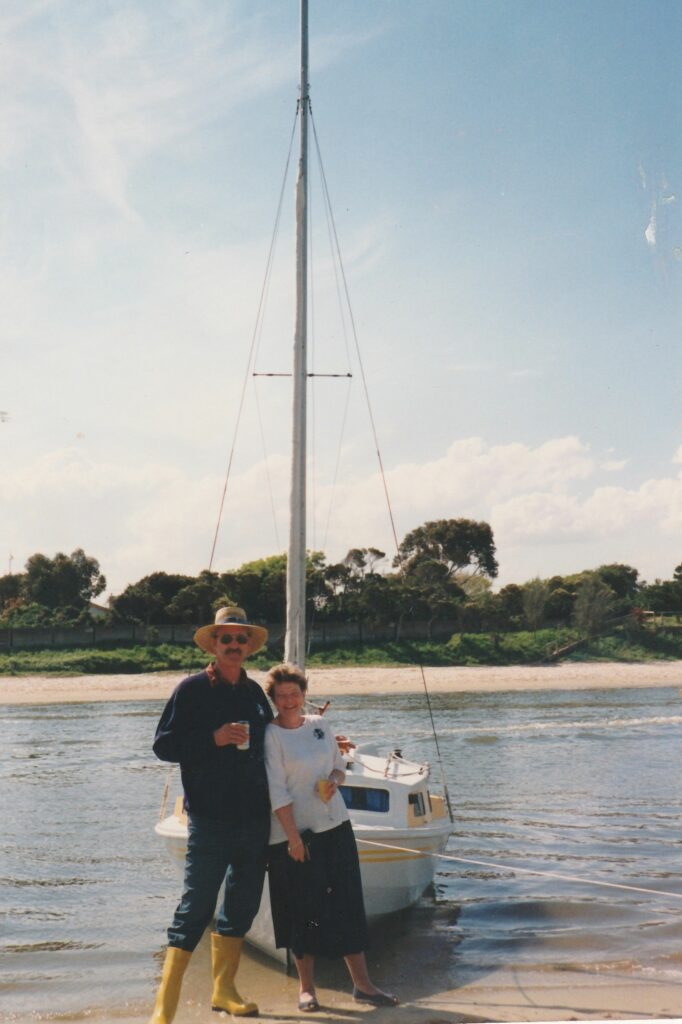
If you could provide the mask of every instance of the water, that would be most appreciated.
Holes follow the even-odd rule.
[[[448,952],[453,986],[499,966],[551,971],[566,968],[645,975],[665,981],[682,982],[682,869],[679,825],[682,811],[682,707],[678,689],[643,689],[438,695],[432,699],[447,782],[456,817],[456,831],[447,848],[451,856],[489,862],[491,867],[444,861],[424,910]],[[113,1017],[148,1006],[168,923],[178,896],[177,878],[153,830],[168,769],[152,757],[150,743],[161,706],[158,702],[0,708],[3,810],[0,846],[0,1021],[72,1019],[103,1007]],[[405,757],[429,758],[439,776],[428,714],[421,696],[336,697],[329,713],[336,726],[360,741],[399,737]],[[505,865],[680,894],[658,896],[515,873]]]

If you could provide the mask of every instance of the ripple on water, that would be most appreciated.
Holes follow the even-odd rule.
[[[79,950],[88,950],[100,948],[104,943],[85,942],[73,940],[61,940],[59,941],[44,941],[32,943],[20,944],[5,944],[0,946],[0,950],[6,953],[13,953],[17,954],[55,952]]]
[[[41,905],[40,907],[33,907],[25,906],[0,908],[0,918],[6,917],[23,918],[34,918],[43,921],[57,921],[66,919],[69,915],[61,911],[51,910]]]
[[[37,879],[19,878],[0,878],[0,885],[6,885],[11,888],[58,888],[72,886],[88,886],[93,884],[93,879],[74,878]]]

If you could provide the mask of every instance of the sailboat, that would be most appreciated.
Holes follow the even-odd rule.
[[[446,796],[430,792],[430,765],[406,760],[397,747],[382,753],[377,746],[367,745],[353,749],[347,756],[345,784],[340,789],[347,805],[359,852],[363,890],[367,915],[370,920],[414,906],[434,879],[438,855],[443,852],[452,829],[451,813]],[[287,616],[284,660],[304,668],[306,650],[306,448],[308,277],[308,130],[310,111],[308,76],[308,0],[301,0],[301,67],[299,113],[300,150],[296,188],[296,306],[293,369],[293,402],[290,518],[287,572]],[[182,797],[178,797],[173,812],[166,816],[165,801],[155,831],[165,841],[171,857],[181,872],[184,866],[188,824],[182,806]],[[258,915],[246,939],[264,952],[281,959],[287,959],[283,951],[275,949],[267,884]]]

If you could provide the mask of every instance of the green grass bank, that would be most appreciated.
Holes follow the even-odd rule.
[[[330,647],[311,651],[306,662],[309,667],[387,667],[414,664],[429,666],[477,666],[536,665],[545,662],[551,649],[569,644],[576,636],[568,630],[540,630],[536,632],[457,634],[448,642],[396,642],[379,645],[350,645]],[[206,655],[197,648],[188,645],[160,644],[125,647],[23,650],[0,654],[0,676],[38,675],[135,674],[168,671],[187,673],[206,665]],[[641,630],[629,633],[623,630],[581,645],[567,654],[563,660],[579,661],[645,662],[655,660],[682,660],[682,630],[662,630],[657,631]],[[248,662],[254,668],[265,669],[282,658],[281,651],[261,652]]]

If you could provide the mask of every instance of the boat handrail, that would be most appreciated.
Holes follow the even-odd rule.
[[[388,755],[379,751],[377,743],[369,742],[355,748],[353,760],[360,765],[368,773],[387,778],[392,761],[403,767],[400,773],[400,778],[407,778],[411,776],[424,777],[429,775],[430,769],[429,761],[421,764],[404,759],[399,751],[391,751]],[[385,763],[379,769],[368,763],[365,757],[375,757]],[[406,770],[413,765],[414,771]]]

